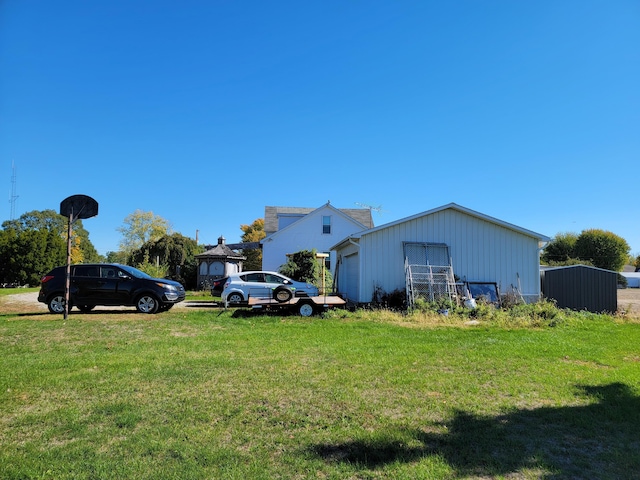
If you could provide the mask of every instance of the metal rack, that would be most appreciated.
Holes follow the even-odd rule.
[[[413,265],[408,263],[408,259],[405,259],[406,291],[408,308],[413,308],[416,299],[420,298],[432,302],[444,299],[458,303],[458,297],[457,286],[452,266],[450,265]]]

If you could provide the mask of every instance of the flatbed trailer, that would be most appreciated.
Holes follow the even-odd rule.
[[[249,297],[247,304],[253,309],[274,310],[283,310],[294,311],[301,316],[308,317],[327,310],[330,308],[338,307],[346,305],[346,301],[338,295],[321,295],[319,296],[311,296],[293,297],[285,302],[280,302],[275,299],[267,297]]]

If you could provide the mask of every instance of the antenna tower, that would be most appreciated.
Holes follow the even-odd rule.
[[[374,211],[381,215],[383,211],[382,206],[383,205],[380,205],[376,207],[369,205],[357,202],[353,202],[357,205],[363,208],[366,208],[370,210],[370,211]]]
[[[13,220],[15,217],[15,207],[18,196],[16,193],[16,170],[14,162],[12,160],[12,166],[11,189],[11,195],[9,201],[11,205],[10,220]]]

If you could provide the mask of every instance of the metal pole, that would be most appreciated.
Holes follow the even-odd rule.
[[[71,237],[72,233],[73,211],[69,215],[68,223],[67,254],[66,276],[65,283],[65,294],[64,317],[65,321],[68,317],[70,300],[70,284],[71,268],[70,270],[71,262]]]

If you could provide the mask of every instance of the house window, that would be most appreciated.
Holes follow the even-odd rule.
[[[322,233],[325,234],[331,234],[331,216],[323,216],[322,219]]]

